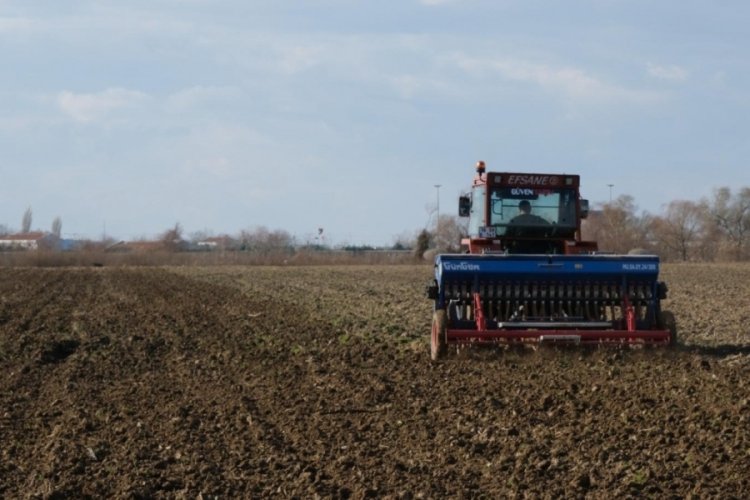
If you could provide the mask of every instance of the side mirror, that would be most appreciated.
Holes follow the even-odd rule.
[[[587,218],[587,217],[589,213],[589,201],[587,200],[581,199],[580,202],[580,217],[583,219]]]
[[[471,209],[471,198],[468,196],[459,196],[459,204],[458,213],[459,217],[469,217]]]

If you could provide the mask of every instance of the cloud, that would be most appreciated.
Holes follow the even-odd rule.
[[[18,36],[27,35],[35,32],[39,28],[39,23],[33,19],[17,17],[0,17],[0,35],[5,35]]]
[[[250,126],[217,122],[207,122],[193,125],[186,135],[177,137],[165,150],[173,163],[183,164],[185,177],[199,176],[207,176],[228,179],[235,179],[247,176],[251,177],[266,170],[262,165],[269,164],[264,161],[255,165],[248,165],[248,158],[261,156],[271,158],[279,146],[263,133]],[[268,175],[274,172],[271,168]]]
[[[0,1],[0,36],[10,35],[22,38],[32,35],[37,35],[46,33],[51,23],[40,16],[35,16],[30,12],[21,13],[26,9],[17,8],[15,13],[9,8],[5,8],[1,0]],[[8,37],[7,41],[16,41]]]
[[[223,86],[206,86],[198,85],[178,91],[168,96],[166,103],[168,109],[179,111],[191,109],[204,103],[209,103],[218,101],[237,100],[241,99],[242,95],[241,91],[237,87]]]
[[[623,100],[634,102],[649,102],[659,97],[652,91],[635,90],[609,83],[593,76],[584,70],[573,67],[560,67],[508,58],[475,58],[460,54],[452,56],[455,65],[470,73],[481,76],[488,72],[498,74],[507,81],[533,84],[552,92],[557,93],[569,98],[581,101]]]
[[[665,66],[648,63],[647,68],[648,74],[653,77],[658,79],[678,82],[685,81],[689,75],[688,71],[681,67],[676,65]]]
[[[98,120],[115,110],[134,106],[147,99],[147,95],[141,92],[120,88],[110,88],[98,93],[80,94],[68,91],[64,91],[58,94],[57,101],[59,108],[73,119],[80,122],[90,122]]]
[[[453,89],[449,83],[440,79],[427,76],[408,74],[400,74],[402,75],[387,76],[383,77],[384,83],[397,93],[400,98],[407,100],[419,97],[457,95],[460,91]]]
[[[218,177],[227,177],[234,172],[234,166],[226,156],[219,155],[215,156],[211,156],[190,160],[188,164],[189,167],[203,173],[208,173]]]
[[[313,67],[320,63],[321,57],[321,52],[325,49],[317,46],[295,46],[283,50],[282,56],[278,64],[282,71],[288,74],[294,74]]]

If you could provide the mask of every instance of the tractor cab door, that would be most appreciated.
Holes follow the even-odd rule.
[[[475,238],[480,236],[480,228],[485,226],[486,204],[486,185],[478,185],[473,188],[471,196],[471,204],[469,212],[469,222],[468,231],[470,237]]]

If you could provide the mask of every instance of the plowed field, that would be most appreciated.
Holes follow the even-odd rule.
[[[431,272],[429,266],[400,267],[0,269],[0,498],[106,498],[375,497],[412,498],[536,496],[704,496],[748,498],[750,487],[750,265],[685,265],[664,267],[663,278],[670,284],[670,299],[664,304],[676,314],[683,344],[678,350],[613,350],[465,351],[443,363],[430,363],[428,353],[431,305],[422,292]]]

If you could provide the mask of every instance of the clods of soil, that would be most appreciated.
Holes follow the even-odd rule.
[[[269,497],[406,498],[538,496],[746,496],[750,488],[750,338],[748,331],[750,266],[666,266],[663,274],[670,286],[669,308],[676,314],[684,345],[675,350],[464,350],[437,364],[428,359],[431,305],[422,292],[431,270],[426,266],[245,268],[0,269],[0,496],[7,498],[212,498]]]

